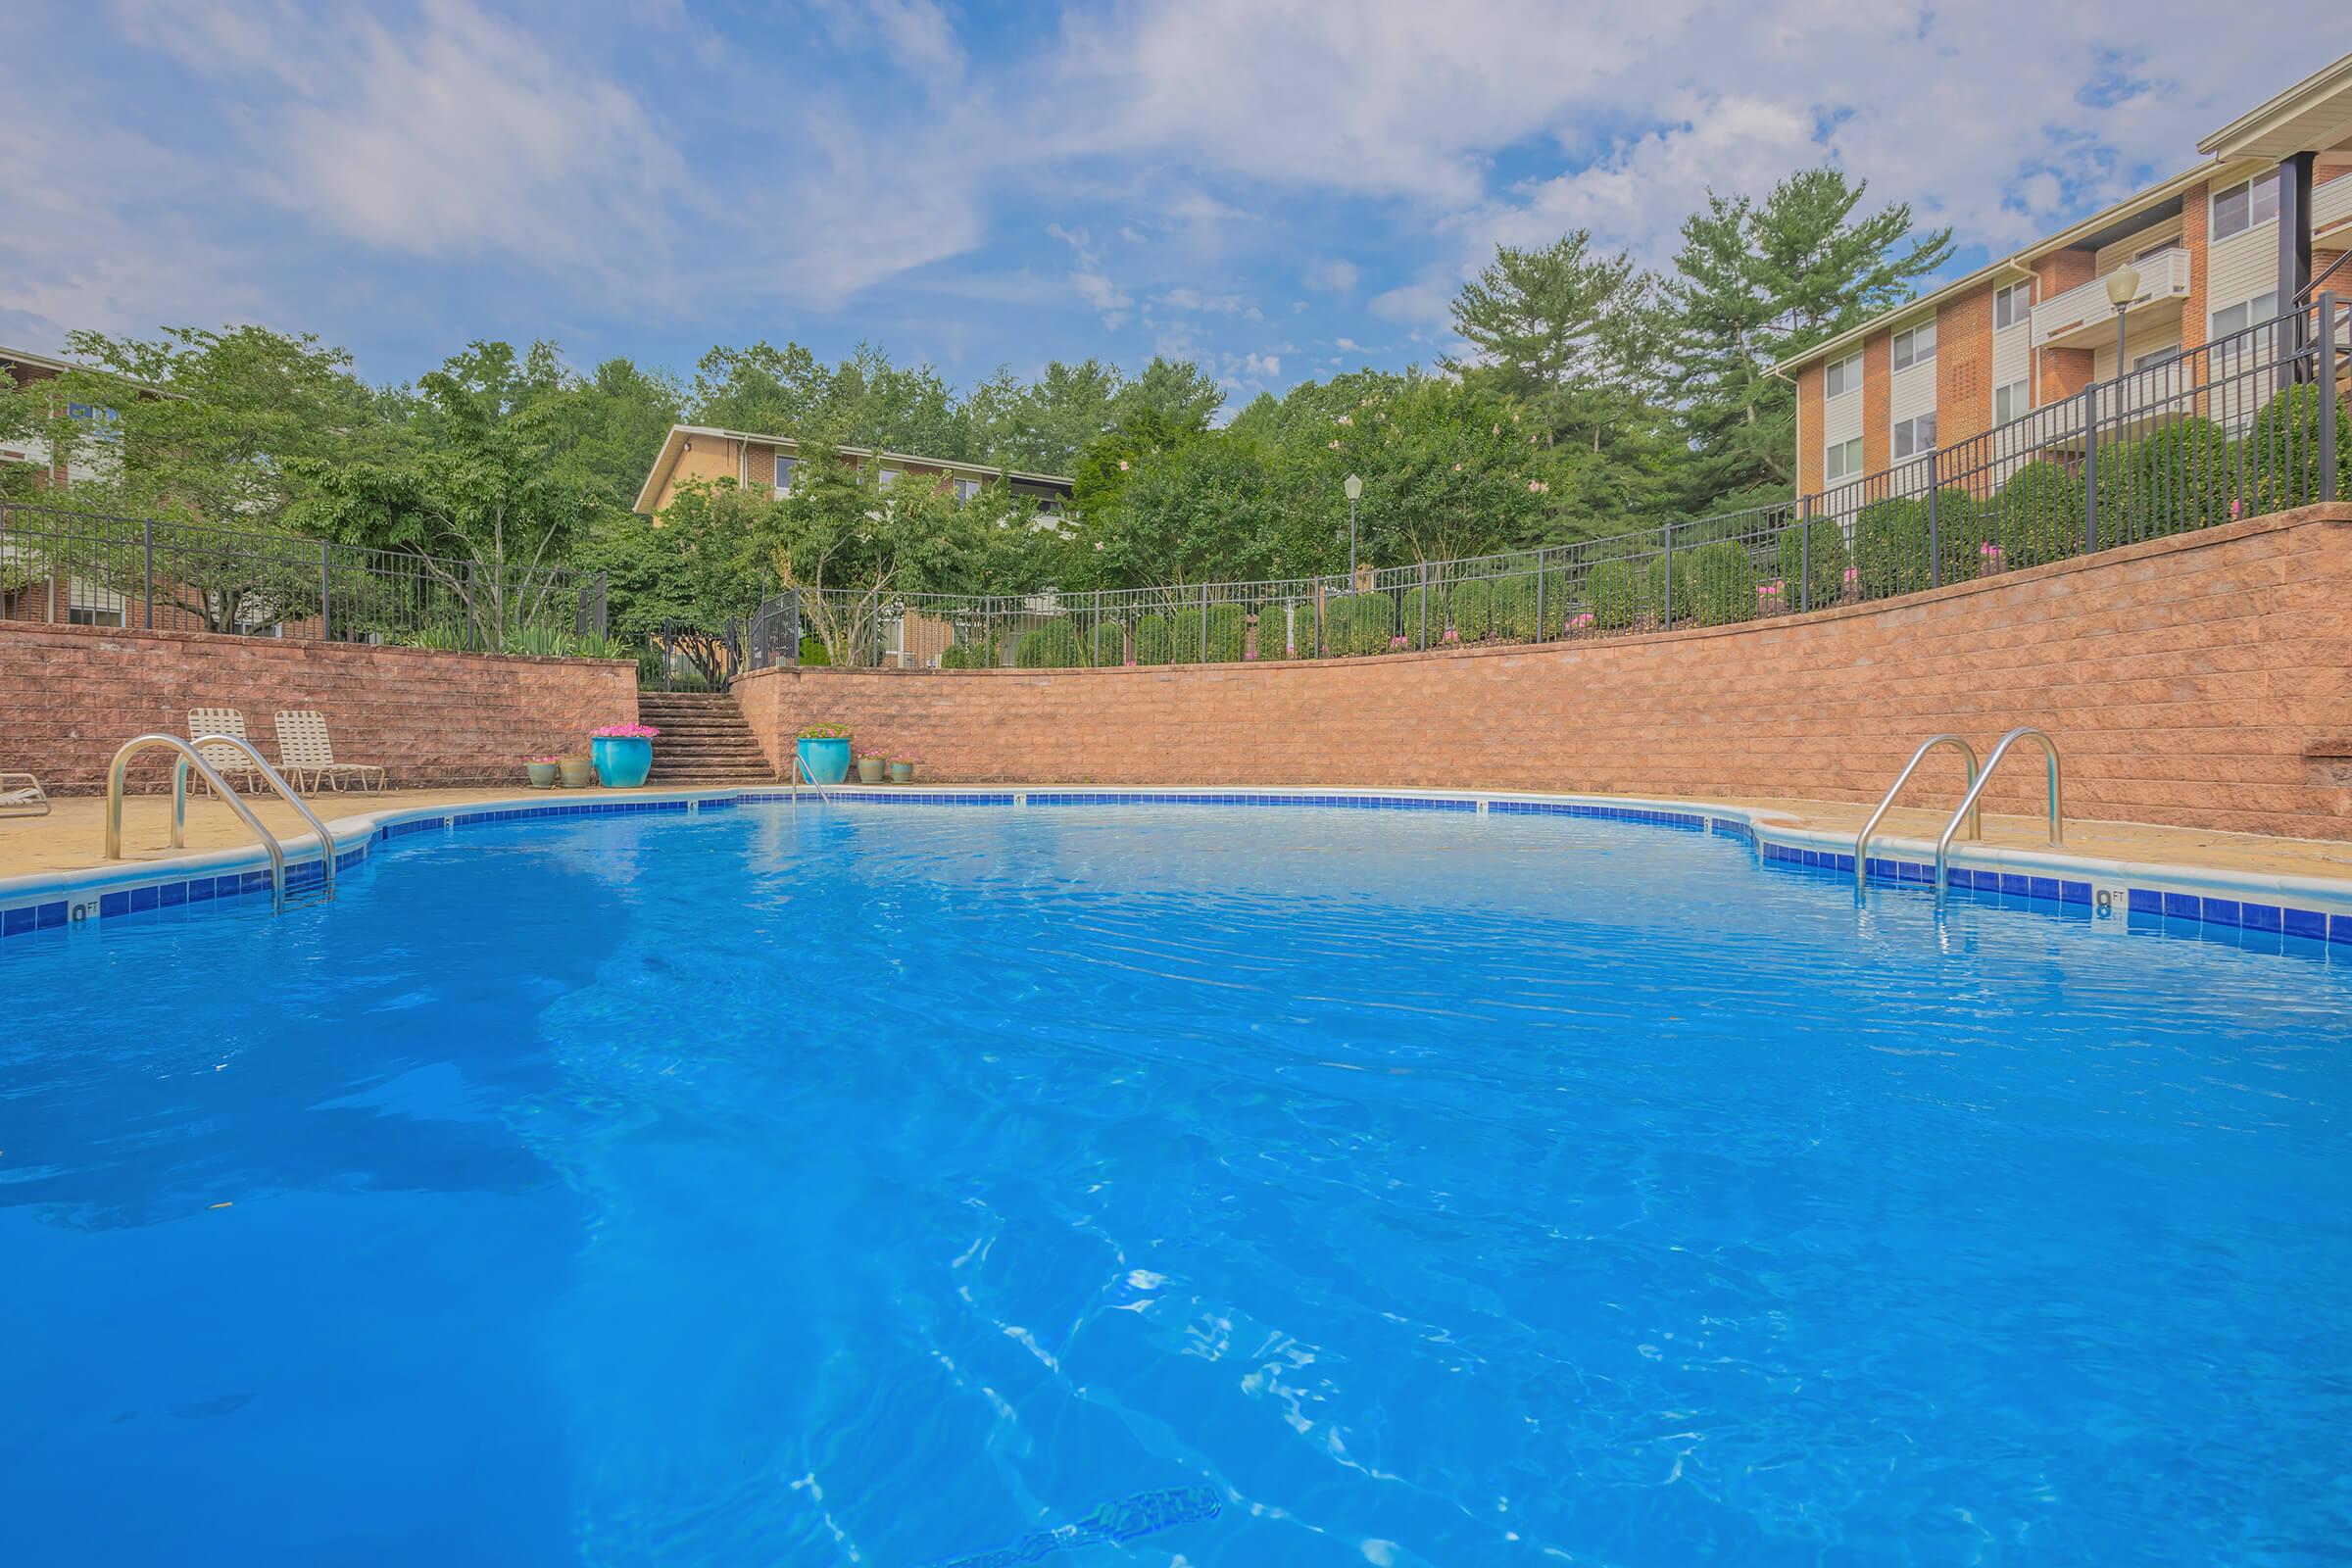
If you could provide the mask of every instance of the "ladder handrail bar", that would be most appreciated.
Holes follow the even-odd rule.
[[[2063,845],[2062,773],[2058,750],[2049,734],[2034,726],[2021,726],[2006,733],[1991,752],[1983,770],[1937,841],[1935,864],[1935,898],[1939,907],[1944,901],[1948,882],[1948,849],[1962,816],[1972,810],[2009,749],[2021,739],[2032,739],[2043,750],[2046,760],[2049,823],[2048,843],[2055,848]]]
[[[1885,816],[1892,807],[1902,788],[1932,751],[1946,744],[1956,747],[1963,756],[1967,771],[1966,785],[1972,792],[1979,776],[1976,754],[1967,741],[1957,734],[1946,733],[1934,736],[1921,744],[1894,781],[1857,837],[1853,858],[1857,894],[1867,889],[1867,846]],[[1972,816],[1970,834],[1972,838],[1982,838],[1981,812]]]
[[[242,752],[267,782],[299,813],[316,834],[320,848],[325,892],[329,899],[333,898],[337,848],[326,825],[247,738],[226,734],[212,734],[194,738],[193,747],[223,744]],[[187,759],[183,754],[174,769],[174,831],[178,832],[184,818]]]
[[[173,825],[172,848],[184,847],[183,823],[185,772],[191,764],[249,827],[265,847],[270,862],[273,913],[283,912],[286,858],[282,847],[250,807],[189,742],[175,735],[152,733],[132,738],[119,750],[109,766],[103,858],[109,860],[121,859],[121,827],[123,787],[127,763],[136,754],[159,744],[179,753],[179,764],[175,771],[175,790],[180,794]]]

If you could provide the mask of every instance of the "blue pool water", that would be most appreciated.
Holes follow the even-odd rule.
[[[1759,868],[1737,841],[1616,823],[1298,809],[830,808],[492,826],[382,847],[329,908],[135,916],[0,948],[0,1563],[29,1564],[1471,1564],[2338,1563],[2352,1535],[2352,1219],[2345,1146],[2352,966],[2277,937],[2231,944],[1962,902],[1939,929],[1923,896]]]

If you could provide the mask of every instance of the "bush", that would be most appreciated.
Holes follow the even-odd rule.
[[[1854,524],[1854,553],[1861,597],[1878,600],[1929,587],[1929,514],[1925,502],[1910,498],[1883,498],[1861,508]]]
[[[2192,530],[2228,519],[2231,501],[2229,440],[2219,425],[2208,419],[2192,417],[2166,425],[2139,440],[2100,449],[2096,470],[2099,542],[2103,546]]]
[[[1247,618],[1244,609],[1238,604],[1211,604],[1205,612],[1198,607],[1179,609],[1172,618],[1172,662],[1183,663],[1240,662],[1246,650]]]
[[[1601,630],[1621,630],[1633,626],[1642,613],[1643,600],[1641,581],[1633,563],[1622,558],[1597,562],[1588,571],[1585,583],[1585,594],[1595,628]]]
[[[1037,669],[1074,667],[1084,663],[1084,649],[1078,631],[1068,618],[1056,618],[1023,635],[1013,650],[1015,667]]]
[[[1255,624],[1255,649],[1260,660],[1312,659],[1317,654],[1313,603],[1309,600],[1267,602],[1258,608]]]
[[[1396,630],[1397,603],[1387,593],[1369,592],[1335,597],[1329,602],[1327,643],[1334,655],[1356,655],[1388,653]]]
[[[1123,666],[1127,659],[1127,633],[1124,624],[1115,620],[1102,620],[1095,625],[1092,635],[1092,662],[1099,666],[1109,667]]]
[[[804,666],[829,666],[831,662],[829,650],[820,637],[808,636],[802,639],[799,651],[799,663]]]
[[[944,669],[968,669],[993,667],[995,662],[993,642],[984,643],[965,634],[955,641],[942,653],[938,667]]]
[[[2273,398],[2260,412],[2234,454],[2242,489],[2250,479],[2253,493],[2244,514],[2283,511],[2317,502],[2320,495],[2318,446],[2320,430],[2319,386],[2307,383],[2295,386]],[[2339,400],[2337,410],[2336,452],[2339,498],[2352,499],[2352,407]]]
[[[1494,585],[1494,635],[1509,640],[1527,642],[1545,640],[1558,634],[1568,616],[1565,589],[1565,571],[1555,566],[1540,571],[1533,568],[1497,579]]]
[[[1399,634],[1407,639],[1408,646],[1415,648],[1433,647],[1442,645],[1448,615],[1447,590],[1435,584],[1408,589],[1399,600]]]
[[[1463,643],[1483,641],[1494,635],[1495,630],[1495,584],[1490,579],[1468,579],[1452,584],[1447,599],[1450,625]]]
[[[1984,541],[1999,548],[2001,566],[2016,569],[2069,558],[2081,551],[2082,535],[2082,488],[2081,480],[2055,462],[2040,460],[2023,466],[1982,509],[1979,530]]]
[[[1668,625],[1691,618],[1694,608],[1694,584],[1688,566],[1689,551],[1669,553],[1662,552],[1650,558],[1645,566],[1642,600],[1643,612]]]
[[[1676,569],[1691,577],[1691,599],[1697,619],[1706,626],[1749,620],[1757,613],[1757,580],[1749,551],[1742,542],[1728,539],[1709,542],[1680,555]]]
[[[1848,558],[1843,530],[1833,520],[1821,518],[1789,525],[1780,532],[1778,548],[1778,572],[1784,586],[1779,609],[1791,612],[1834,605],[1841,600]],[[1810,572],[1809,593],[1806,578]]]
[[[1165,664],[1174,662],[1175,638],[1170,618],[1166,614],[1154,612],[1138,619],[1135,630],[1135,657],[1139,664]]]

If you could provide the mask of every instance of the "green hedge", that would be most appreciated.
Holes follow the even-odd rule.
[[[1125,663],[1128,656],[1127,633],[1124,624],[1115,620],[1098,621],[1093,630],[1093,662],[1100,667],[1118,667]]]
[[[1142,616],[1136,624],[1134,641],[1136,661],[1140,664],[1166,664],[1174,662],[1175,639],[1172,622],[1168,615],[1155,612]]]
[[[1622,558],[1596,562],[1586,574],[1584,596],[1597,631],[1623,630],[1634,626],[1644,613],[1643,582],[1635,564]]]
[[[2256,416],[2235,459],[2240,474],[2251,478],[2253,493],[2242,510],[2244,515],[2282,511],[2316,503],[2320,494],[2318,451],[2320,428],[2319,386],[2306,382],[2273,398]],[[2339,497],[2352,498],[2352,405],[2339,399],[2337,410],[2336,451]]]
[[[1486,641],[1497,632],[1495,584],[1492,579],[1474,578],[1452,584],[1447,594],[1448,623],[1461,643]],[[1434,640],[1445,641],[1441,633]]]
[[[1715,540],[1676,554],[1676,572],[1690,579],[1690,600],[1699,623],[1707,625],[1732,623],[1753,619],[1757,611],[1757,578],[1747,546],[1736,540]]]
[[[1663,620],[1668,624],[1690,619],[1694,613],[1695,601],[1693,575],[1684,566],[1690,552],[1678,552],[1672,557],[1662,551],[1648,560],[1643,570],[1642,602],[1644,614],[1654,619],[1664,612]]]
[[[966,669],[994,667],[993,642],[985,644],[976,639],[959,638],[949,646],[942,654],[939,666],[943,669]]]
[[[1211,604],[1204,612],[1199,606],[1179,609],[1171,618],[1171,646],[1169,662],[1180,663],[1240,662],[1245,657],[1247,632],[1247,613],[1240,604]]]
[[[2081,552],[2083,534],[2083,482],[2057,463],[2041,459],[2020,467],[1980,510],[1980,531],[1984,542],[1999,548],[2001,567],[2015,569],[2066,559]]]
[[[1014,651],[1014,665],[1023,668],[1062,668],[1079,666],[1085,662],[1085,650],[1077,629],[1068,618],[1056,618],[1022,635]]]
[[[1504,576],[1495,580],[1494,596],[1494,623],[1497,636],[1521,642],[1544,640],[1559,634],[1567,617],[1565,569],[1555,565],[1539,572],[1533,569]]]
[[[1397,626],[1397,601],[1387,593],[1373,592],[1337,596],[1328,602],[1326,642],[1333,655],[1364,655],[1390,652]]]
[[[1408,648],[1435,647],[1443,644],[1445,630],[1448,622],[1448,591],[1443,586],[1432,585],[1406,590],[1397,602],[1398,633],[1406,638]]]
[[[2100,449],[2096,466],[2099,538],[2104,546],[2200,528],[2228,519],[2230,503],[2230,447],[2225,431],[2211,420],[2189,417],[2171,423],[2138,440]]]
[[[1302,599],[1295,602],[1271,602],[1260,606],[1256,614],[1255,647],[1259,660],[1313,659],[1317,654],[1313,600]]]
[[[1841,601],[1848,556],[1843,530],[1833,520],[1823,518],[1789,525],[1781,531],[1778,543],[1778,571],[1784,587],[1779,608],[1788,612],[1824,608]],[[1806,592],[1806,575],[1810,572],[1810,593]]]

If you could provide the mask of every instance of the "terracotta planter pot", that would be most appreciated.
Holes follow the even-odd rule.
[[[593,762],[587,759],[564,759],[559,765],[563,787],[575,789],[593,787],[597,781]]]
[[[869,785],[883,782],[886,760],[876,757],[858,757],[857,760],[857,767],[860,783]]]
[[[913,763],[894,761],[889,764],[889,774],[892,782],[901,784],[911,783],[913,776]]]

